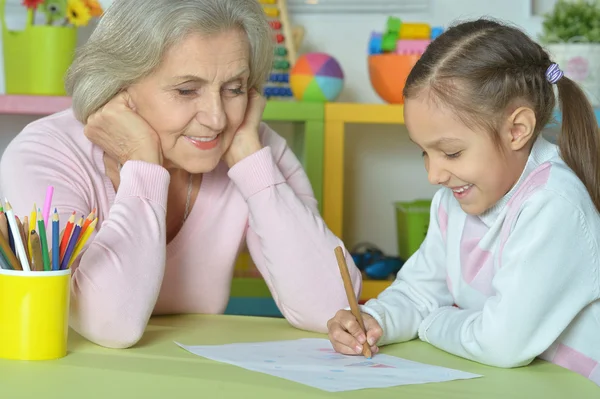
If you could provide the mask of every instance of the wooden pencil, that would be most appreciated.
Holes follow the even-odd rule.
[[[28,249],[27,240],[25,233],[25,229],[27,229],[27,225],[25,223],[25,218],[22,224],[18,216],[15,216],[16,221],[19,232],[21,239],[24,244],[25,253],[29,261],[30,257]]]
[[[29,221],[28,216],[24,216],[22,224],[25,236],[25,247],[30,265],[31,263],[31,249],[29,237],[30,237]]]
[[[7,270],[13,270],[12,268],[2,253],[4,252],[0,249],[0,268]]]
[[[44,268],[43,266],[43,271],[50,271],[51,269],[50,256],[49,258],[48,245],[46,231],[45,223],[42,211],[38,208],[38,232],[41,245],[42,256]]]
[[[9,224],[10,231],[12,232],[16,252],[21,263],[22,269],[26,271],[30,271],[29,262],[25,251],[24,244],[21,239],[13,210],[8,200],[6,198],[5,203],[5,211]]]
[[[9,238],[8,227],[8,223],[6,218],[6,214],[2,211],[2,213],[0,215],[0,234],[2,234],[7,241]]]
[[[8,241],[4,236],[0,234],[0,250],[2,255],[8,263],[12,268],[14,270],[23,270],[22,266],[14,253],[10,248]]]
[[[36,204],[34,203],[32,211],[30,212],[29,223],[29,227],[28,227],[30,234],[32,230],[37,230],[36,224],[37,220],[37,211]]]
[[[89,226],[96,217],[96,208],[94,208],[84,221],[80,234],[78,241],[78,243],[81,242],[82,238],[85,234]]]
[[[60,243],[59,234],[60,236],[59,229],[59,217],[56,208],[52,218],[52,250],[50,251],[52,262],[52,270],[60,270],[60,246],[59,241]]]
[[[81,229],[83,222],[83,217],[81,217],[74,227],[68,245],[67,249],[61,262],[60,269],[65,270],[68,268],[69,262],[80,234]]]
[[[80,233],[80,235],[72,255],[68,264],[66,268],[70,268],[73,263],[89,239],[91,235],[94,231],[98,221],[98,218],[95,218],[89,225],[89,227],[84,233]],[[83,232],[83,228],[82,231]]]
[[[60,248],[60,261],[62,262],[69,243],[72,231],[74,227],[75,219],[76,212],[73,212],[69,218],[67,222],[64,230],[61,237]]]
[[[33,230],[30,235],[31,244],[32,250],[32,270],[39,271],[44,271],[44,264],[40,239],[38,234],[36,230]]]
[[[358,305],[347,266],[343,250],[340,246],[335,248],[335,254],[340,271],[347,297],[352,313],[357,320],[361,328],[366,336],[366,329]],[[373,356],[369,345],[366,340],[364,341],[362,354],[369,359]]]

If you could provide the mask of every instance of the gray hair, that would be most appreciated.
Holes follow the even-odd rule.
[[[74,114],[80,122],[86,123],[89,116],[103,106],[118,93],[153,72],[160,64],[164,54],[168,49],[190,33],[213,34],[235,28],[243,30],[248,37],[250,48],[250,74],[248,85],[260,91],[271,69],[273,56],[273,42],[271,29],[261,6],[257,0],[116,0],[106,11],[88,41],[78,50],[65,78],[66,91],[72,97]]]

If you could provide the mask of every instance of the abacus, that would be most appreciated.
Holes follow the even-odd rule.
[[[263,95],[268,99],[293,100],[294,98],[289,83],[290,70],[295,63],[297,58],[297,50],[294,41],[294,35],[289,21],[286,0],[258,0],[269,20],[270,25],[273,30],[273,37],[275,44],[273,65],[264,88]]]

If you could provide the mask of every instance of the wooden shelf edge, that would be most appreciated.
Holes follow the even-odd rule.
[[[0,95],[0,114],[23,115],[49,115],[66,109],[71,106],[71,97],[51,96],[38,96],[16,95]]]

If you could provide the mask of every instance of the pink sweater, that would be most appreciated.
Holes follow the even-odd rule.
[[[34,203],[42,206],[48,184],[55,187],[53,205],[58,209],[62,228],[73,211],[86,216],[95,207],[98,211],[98,226],[80,257],[73,265],[70,325],[84,337],[103,346],[120,348],[132,346],[140,339],[151,315],[191,313],[223,313],[228,301],[235,261],[245,239],[253,259],[264,278],[281,312],[294,327],[325,333],[327,320],[348,304],[333,249],[342,243],[329,230],[320,216],[310,183],[301,165],[284,140],[265,124],[261,126],[260,135],[264,148],[229,169],[223,162],[213,171],[204,175],[199,194],[187,220],[176,237],[166,246],[166,212],[169,174],[163,167],[138,161],[127,161],[121,171],[118,192],[104,173],[103,151],[84,136],[82,124],[77,121],[69,109],[31,123],[7,147],[0,163],[0,190],[9,200],[18,216],[28,216]],[[351,258],[346,256],[356,293],[360,293],[361,277]]]

